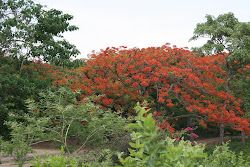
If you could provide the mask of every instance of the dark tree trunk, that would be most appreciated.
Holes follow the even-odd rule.
[[[224,127],[225,129],[223,122],[220,126],[220,137],[219,144],[222,145],[223,145],[224,141]]]
[[[193,128],[194,124],[191,117],[188,117],[187,120],[187,126]],[[194,141],[194,137],[191,133],[193,133],[193,130],[190,130],[190,135],[188,138],[190,141],[191,142],[193,143]]]
[[[229,66],[228,62],[227,61],[228,72],[228,76],[226,84],[226,88],[225,89],[226,95],[228,95],[230,90],[230,83],[233,76],[233,74],[232,74],[230,69]],[[224,141],[224,130],[225,128],[224,123],[221,123],[220,128],[220,139],[219,144],[222,145],[223,145]],[[225,106],[224,104],[225,109],[228,109],[228,107],[226,103],[225,102]]]
[[[245,141],[246,136],[244,131],[242,131],[241,134],[241,144],[244,145],[246,144],[246,139]]]
[[[161,111],[161,103],[160,103],[157,101],[155,101],[156,105],[156,111],[159,112]]]

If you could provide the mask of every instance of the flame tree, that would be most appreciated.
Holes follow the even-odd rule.
[[[238,116],[244,114],[240,107],[241,99],[237,99],[232,95],[226,92],[223,88],[227,83],[225,76],[229,72],[221,68],[227,64],[223,55],[216,55],[200,57],[183,48],[171,47],[167,44],[157,48],[153,47],[140,49],[136,48],[130,49],[126,49],[126,47],[116,48],[108,48],[92,55],[88,61],[86,67],[77,69],[78,75],[71,76],[58,82],[64,84],[68,84],[74,90],[81,90],[83,96],[95,94],[104,94],[103,98],[99,101],[104,107],[108,107],[120,112],[122,107],[127,109],[124,114],[131,114],[131,108],[136,101],[141,101],[145,99],[149,102],[152,108],[166,116],[170,115],[174,112],[179,112],[180,108],[193,115],[200,117],[204,120],[221,124],[228,125],[238,130],[243,129],[249,134],[249,120]],[[226,102],[227,108],[224,107]]]

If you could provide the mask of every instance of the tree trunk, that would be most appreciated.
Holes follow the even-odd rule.
[[[193,128],[194,124],[192,121],[192,119],[193,118],[189,117],[187,119],[187,126]],[[191,129],[189,134],[191,135],[188,137],[191,143],[195,142],[194,141],[194,137],[191,133],[193,133],[193,129],[192,131]]]
[[[222,145],[223,145],[224,141],[224,125],[225,124],[221,123],[220,128],[220,137],[219,144]]]
[[[228,76],[226,84],[226,88],[225,89],[226,95],[228,95],[230,90],[230,82],[233,77],[233,73],[232,75],[230,68],[229,69],[229,65],[227,61],[228,72]],[[224,127],[225,129],[224,123],[221,123],[220,128],[220,139],[219,144],[222,145],[223,145],[224,141]],[[228,109],[228,105],[227,107],[226,101],[224,107],[227,111]]]
[[[156,89],[153,89],[156,91],[153,93],[156,93],[151,95],[154,99],[156,106],[156,110],[157,112],[161,112],[161,104],[162,103],[158,102],[159,95],[158,91],[158,87],[156,83],[155,87],[156,85]]]
[[[244,145],[246,144],[246,139],[245,141],[246,135],[245,137],[245,133],[242,129],[241,136],[241,144]]]
[[[157,101],[155,101],[156,105],[156,110],[157,112],[161,112],[161,103],[160,103]]]

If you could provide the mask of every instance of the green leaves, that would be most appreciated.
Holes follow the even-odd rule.
[[[42,162],[42,161],[41,157],[35,157],[35,158],[37,162],[32,161],[31,163],[36,167],[67,167],[66,163],[67,161],[66,157],[59,155],[49,156],[47,155],[42,159],[46,162]],[[78,165],[76,161],[73,160],[69,162],[72,167],[76,167]]]
[[[143,145],[145,144],[140,144],[140,141],[138,140],[136,140],[136,143],[129,142],[129,145],[134,148],[139,149],[145,146]]]
[[[47,118],[41,118],[35,117],[32,115],[25,114],[23,115],[19,115],[15,113],[10,112],[9,115],[9,120],[5,124],[12,130],[10,134],[11,136],[11,140],[9,141],[3,142],[1,145],[1,151],[5,153],[7,155],[12,155],[18,163],[21,166],[24,162],[26,155],[32,151],[30,144],[36,141],[40,140],[44,138],[45,125],[47,124],[48,120]]]
[[[131,142],[129,143],[132,148],[133,149],[129,149],[131,155],[124,159],[120,158],[122,165],[126,167],[136,166],[145,167],[151,166],[153,167],[157,166],[162,167],[190,167],[197,166],[201,167],[216,166],[247,166],[250,164],[244,161],[241,157],[237,158],[233,152],[230,152],[227,146],[222,147],[224,153],[220,153],[218,148],[214,151],[213,155],[209,156],[204,152],[205,146],[196,144],[194,145],[190,142],[182,139],[178,142],[174,139],[167,136],[165,140],[158,139],[159,133],[155,126],[154,121],[151,114],[146,113],[150,110],[145,110],[145,107],[137,103],[136,109],[138,113],[137,119],[137,123],[130,124],[130,127],[134,129],[130,137],[136,142]]]
[[[27,98],[37,99],[38,95],[38,92],[42,89],[46,88],[51,85],[51,79],[44,79],[44,80],[39,77],[39,73],[33,68],[27,67],[29,68],[23,68],[20,72],[21,63],[22,65],[22,60],[11,57],[7,57],[0,57],[0,65],[1,69],[0,78],[0,106],[1,110],[0,123],[1,128],[0,133],[2,135],[6,138],[8,136],[7,133],[8,131],[5,125],[3,125],[4,121],[8,120],[7,116],[10,111],[21,114],[27,113],[27,109],[25,101]],[[28,66],[33,64],[27,61],[23,61],[23,64]]]
[[[40,96],[38,102],[32,101],[28,101],[28,105],[29,111],[34,113],[37,112],[37,115],[43,118],[47,118],[48,120],[47,125],[44,126],[49,133],[47,134],[47,138],[61,143],[64,147],[66,152],[70,153],[68,146],[67,141],[69,137],[73,137],[78,140],[82,142],[82,144],[79,149],[72,150],[74,154],[78,152],[82,148],[87,146],[85,145],[102,144],[108,142],[110,138],[114,141],[112,138],[119,138],[124,130],[126,124],[125,123],[126,120],[115,113],[113,113],[110,111],[105,111],[98,106],[91,102],[91,97],[83,99],[81,103],[76,100],[77,93],[66,87],[61,87],[56,90],[50,89],[52,90],[43,91],[39,93]]]
[[[67,66],[69,61],[70,56],[76,57],[79,53],[75,46],[71,44],[63,38],[63,33],[69,31],[74,31],[78,29],[78,27],[70,25],[69,21],[73,19],[73,16],[68,14],[64,14],[60,11],[55,9],[45,10],[43,6],[39,4],[35,4],[32,0],[3,0],[1,7],[0,14],[1,18],[0,23],[0,55],[4,55],[7,54],[16,57],[25,57],[23,58],[34,57],[41,58],[47,62],[52,62],[56,64],[56,65]]]
[[[145,118],[144,123],[144,127],[147,129],[153,129],[155,126],[155,120],[154,122],[152,116],[151,112],[148,116],[148,117]]]
[[[206,15],[206,22],[197,24],[197,25],[194,31],[194,34],[190,41],[199,39],[204,37],[209,38],[206,44],[203,45],[198,51],[197,47],[195,50],[209,55],[214,54],[221,54],[225,51],[229,53],[227,60],[232,67],[237,69],[245,66],[246,62],[250,61],[250,22],[240,22],[235,17],[233,13],[228,13],[220,15],[216,18],[210,15]],[[240,64],[233,64],[236,59]]]

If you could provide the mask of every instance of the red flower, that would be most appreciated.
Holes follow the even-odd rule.
[[[158,103],[159,102],[163,103],[164,101],[165,100],[161,97],[159,97],[158,99]]]
[[[82,121],[81,124],[84,125],[88,125],[88,122],[84,121]]]
[[[55,120],[54,121],[55,124],[59,124],[59,122]]]
[[[130,78],[129,80],[128,78],[125,82],[125,83],[130,84],[131,82]]]

